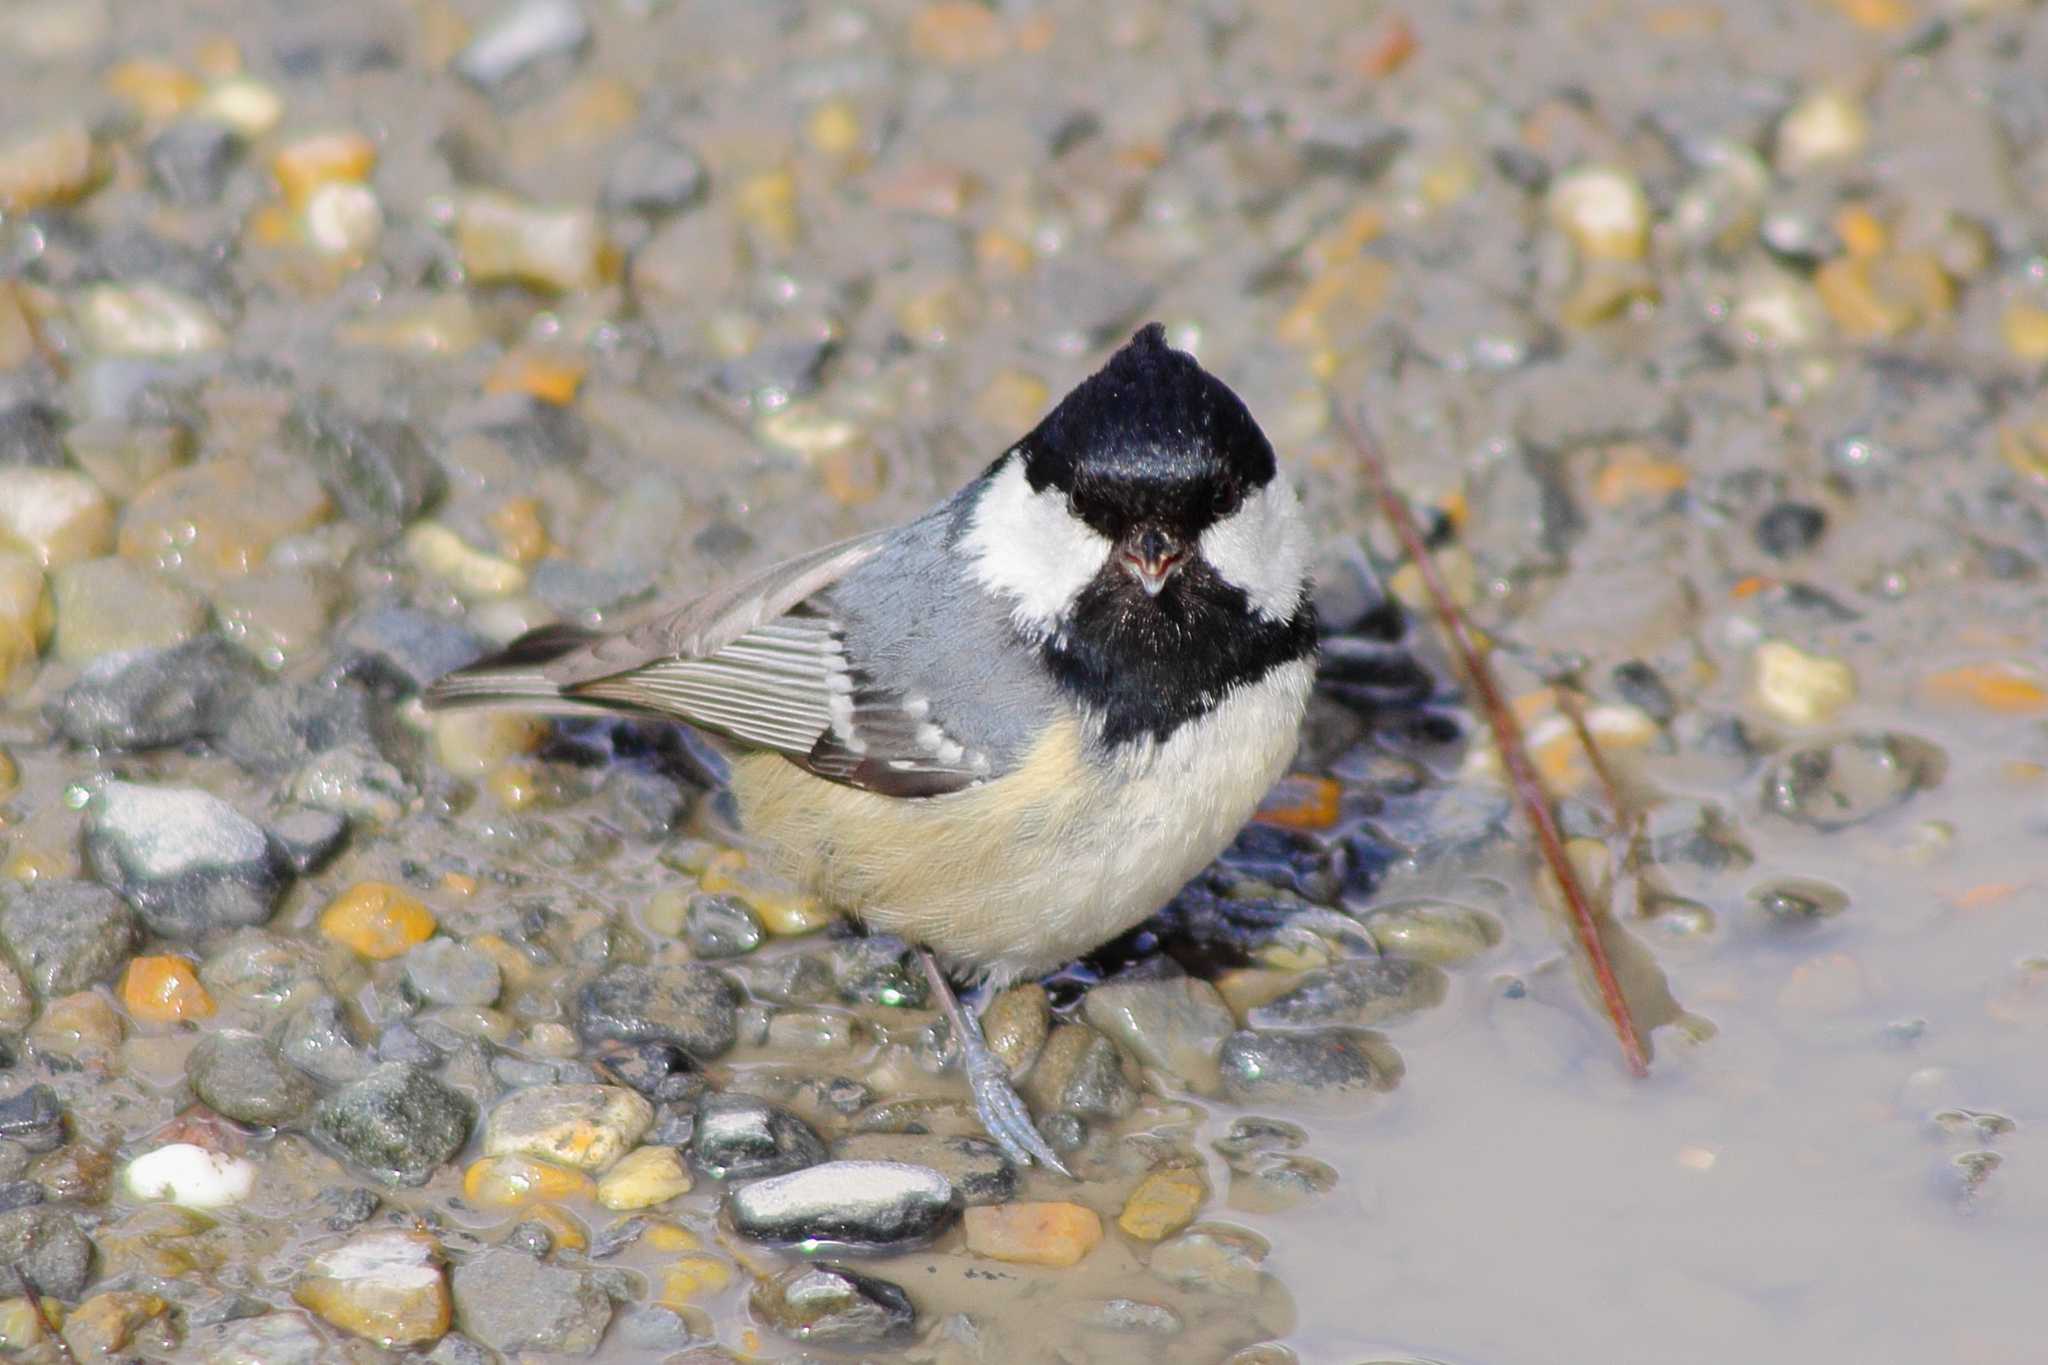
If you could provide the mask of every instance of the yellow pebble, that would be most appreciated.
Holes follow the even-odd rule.
[[[701,1240],[687,1228],[679,1224],[665,1220],[652,1220],[642,1236],[642,1242],[652,1250],[666,1252],[678,1252],[695,1251],[701,1248]]]
[[[518,1208],[550,1200],[594,1197],[595,1188],[588,1175],[522,1155],[487,1156],[472,1163],[464,1173],[463,1186],[466,1197],[479,1204],[501,1208]]]
[[[1026,1203],[969,1207],[963,1216],[966,1246],[975,1254],[1007,1262],[1066,1267],[1076,1264],[1102,1240],[1100,1216],[1084,1206],[1062,1202]]]
[[[19,771],[15,760],[4,750],[0,750],[0,800],[13,794],[19,784]]]
[[[108,92],[130,103],[147,119],[159,120],[171,118],[200,99],[204,89],[196,78],[169,62],[152,58],[134,58],[119,63],[108,71],[103,79]]]
[[[376,162],[376,145],[365,135],[351,129],[313,134],[299,138],[282,147],[272,160],[272,170],[288,202],[301,207],[317,188],[331,182],[363,182],[370,174]]]
[[[800,226],[796,211],[797,186],[793,175],[786,169],[753,176],[740,185],[735,197],[734,210],[741,220],[766,237],[772,245],[784,248],[794,245]]]
[[[183,958],[167,955],[146,955],[132,959],[120,980],[120,1000],[132,1018],[148,1023],[167,1023],[208,1018],[216,1012],[215,1003],[196,977],[191,965]]]
[[[1889,235],[1882,221],[1867,207],[1860,205],[1851,205],[1842,209],[1836,216],[1834,222],[1835,231],[1842,241],[1847,254],[1855,258],[1873,259],[1883,254],[1889,243]]]
[[[679,1309],[692,1301],[720,1293],[730,1286],[734,1276],[733,1266],[728,1262],[708,1254],[685,1255],[667,1269],[664,1275],[663,1286],[658,1302],[666,1306]]]
[[[321,934],[372,960],[389,960],[431,937],[436,927],[435,916],[426,906],[396,886],[380,882],[362,882],[350,888],[330,902],[318,920]]]
[[[2002,318],[2001,331],[2004,344],[2016,358],[2032,363],[2048,361],[2048,309],[2015,302],[2007,309]]]
[[[523,392],[555,406],[565,406],[573,402],[589,367],[581,361],[531,350],[516,350],[507,354],[484,381],[487,393]]]
[[[1755,698],[1768,713],[1789,723],[1806,725],[1823,724],[1832,718],[1855,697],[1855,677],[1852,668],[1838,660],[1810,653],[1783,641],[1766,641],[1756,648],[1752,658]]]
[[[678,1152],[668,1146],[644,1146],[626,1154],[600,1178],[597,1188],[597,1201],[609,1210],[624,1211],[650,1207],[689,1192],[693,1181]]]
[[[805,129],[807,138],[816,150],[828,156],[843,157],[859,149],[864,130],[857,112],[847,100],[831,100],[817,107],[806,121]]]
[[[583,1224],[564,1209],[552,1203],[541,1203],[526,1210],[525,1219],[540,1223],[549,1229],[556,1250],[586,1251],[588,1245],[588,1234]]]
[[[1118,1226],[1130,1236],[1147,1241],[1159,1241],[1191,1223],[1209,1194],[1201,1172],[1191,1168],[1174,1168],[1149,1173],[1129,1197],[1118,1218]]]

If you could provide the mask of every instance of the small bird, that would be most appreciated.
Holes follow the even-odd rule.
[[[731,779],[744,828],[826,903],[914,944],[952,1026],[982,1124],[1015,1161],[1061,1166],[933,956],[987,990],[1048,971],[1128,930],[1166,903],[1228,844],[1293,758],[1318,651],[1308,580],[1309,542],[1298,499],[1244,402],[1149,324],[962,490],[913,521],[792,558],[616,634],[544,626],[495,657],[445,676],[425,694],[429,707],[513,705],[556,713],[606,712],[687,722],[736,749]]]

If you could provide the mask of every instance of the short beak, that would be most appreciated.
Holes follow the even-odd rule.
[[[1147,529],[1126,541],[1120,552],[1123,566],[1140,584],[1148,595],[1156,597],[1179,567],[1184,557],[1184,550],[1175,539],[1156,529]]]

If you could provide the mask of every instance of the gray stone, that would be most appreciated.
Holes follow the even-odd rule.
[[[239,1006],[268,1015],[281,1016],[295,1006],[325,993],[319,978],[321,947],[298,936],[274,933],[260,927],[240,930],[221,941],[199,965],[198,978],[222,1006]]]
[[[737,1038],[738,994],[733,983],[716,970],[695,964],[644,966],[628,964],[612,968],[583,987],[578,997],[579,1030],[586,1041],[672,1041],[700,1059],[716,1058],[732,1048]]]
[[[462,1148],[475,1118],[472,1102],[423,1071],[400,1063],[387,1063],[321,1103],[315,1113],[314,1131],[370,1174],[389,1185],[419,1186]]]
[[[614,1312],[611,1300],[587,1273],[546,1263],[513,1249],[492,1248],[469,1258],[453,1269],[450,1279],[456,1323],[465,1334],[499,1352],[547,1351],[586,1356],[596,1351]]]
[[[828,1262],[797,1266],[756,1282],[748,1300],[755,1314],[778,1333],[798,1342],[850,1346],[906,1343],[915,1329],[915,1308],[900,1286]]]
[[[61,1145],[65,1138],[64,1111],[53,1089],[48,1085],[38,1083],[27,1087],[0,1101],[0,1139],[33,1153],[47,1152]]]
[[[698,1164],[717,1179],[747,1179],[784,1174],[827,1160],[826,1146],[808,1124],[791,1112],[748,1095],[716,1094],[705,1096],[698,1106],[693,1151]]]
[[[61,414],[48,404],[31,399],[0,404],[0,467],[17,466],[60,468],[66,464],[64,445],[60,437]]]
[[[238,1030],[225,1030],[206,1034],[187,1057],[186,1078],[196,1096],[213,1110],[228,1118],[258,1126],[280,1127],[297,1121],[317,1099],[315,1087],[305,1076],[285,1064],[269,1041],[259,1035]]]
[[[1861,823],[1900,806],[1920,790],[1939,784],[1946,768],[1945,754],[1936,745],[1913,736],[1895,733],[1864,733],[1796,751],[1775,761],[1765,775],[1763,803],[1767,810],[1819,830],[1834,830]]]
[[[1125,1072],[1116,1045],[1085,1024],[1071,1023],[1055,1028],[1025,1084],[1026,1094],[1037,1112],[1068,1111],[1085,1118],[1121,1119],[1137,1107],[1138,1091]]]
[[[672,832],[687,816],[694,799],[694,791],[666,774],[631,765],[616,765],[606,774],[600,793],[606,823],[629,838],[644,842],[659,840]]]
[[[1226,1093],[1241,1102],[1298,1101],[1320,1096],[1353,1094],[1388,1088],[1393,1078],[1386,1073],[1384,1047],[1368,1033],[1343,1027],[1289,1032],[1239,1031],[1226,1040],[1218,1057]]]
[[[442,1337],[423,1358],[430,1365],[493,1365],[496,1360],[495,1354],[474,1340],[459,1332],[450,1332]]]
[[[1163,1071],[1203,1094],[1213,1093],[1220,1082],[1215,1059],[1220,1044],[1237,1025],[1216,987],[1192,977],[1104,983],[1089,991],[1082,1006],[1085,1018],[1104,1034],[1130,1051],[1143,1065]]]
[[[736,1232],[753,1240],[786,1245],[819,1243],[875,1250],[924,1244],[950,1224],[956,1213],[955,1194],[948,1179],[932,1168],[887,1161],[836,1160],[748,1184],[735,1190],[727,1204]]]
[[[496,1001],[502,988],[501,968],[482,952],[457,940],[437,937],[415,946],[405,954],[402,963],[405,982],[430,1005],[487,1006]]]
[[[240,143],[232,128],[204,117],[177,119],[148,142],[144,159],[155,187],[174,204],[198,207],[218,203],[239,155]]]
[[[700,893],[692,897],[685,911],[683,936],[694,954],[700,958],[719,959],[740,956],[753,951],[764,940],[763,928],[751,909],[735,897]]]
[[[258,1316],[227,1322],[195,1331],[186,1346],[203,1365],[318,1365],[329,1356],[329,1345],[303,1315],[294,1312],[271,1312]]]
[[[1338,1026],[1370,1027],[1441,1004],[1448,989],[1448,978],[1441,969],[1429,963],[1399,958],[1373,958],[1344,961],[1303,973],[1286,993],[1250,1011],[1246,1020],[1254,1029]]]
[[[314,754],[345,745],[379,751],[388,737],[380,732],[367,689],[338,679],[321,683],[268,685],[234,709],[214,740],[215,746],[244,770],[267,779],[289,774]]]
[[[534,65],[553,58],[573,56],[585,50],[591,39],[591,25],[581,5],[574,0],[515,0],[492,16],[452,63],[457,74],[486,91],[498,87]]]
[[[355,820],[387,825],[396,823],[419,794],[397,767],[371,750],[355,745],[342,745],[313,755],[293,773],[287,785],[291,799],[305,806]]]
[[[33,988],[45,998],[73,993],[113,976],[136,950],[137,938],[136,918],[126,902],[106,888],[87,882],[12,883],[0,891],[0,942],[23,970]]]
[[[93,1244],[68,1211],[52,1205],[40,1204],[0,1214],[0,1266],[16,1268],[27,1275],[41,1293],[69,1301],[77,1301],[89,1280],[94,1253]]]
[[[422,690],[445,674],[477,660],[489,649],[486,641],[460,622],[408,607],[386,607],[369,610],[348,622],[338,633],[338,651],[353,671],[368,671],[373,681],[390,683],[399,692]]]
[[[295,873],[304,876],[321,870],[340,850],[347,840],[349,825],[346,817],[334,812],[304,807],[284,809],[270,819],[268,826],[270,837]]]
[[[603,190],[603,202],[610,211],[654,215],[678,212],[694,206],[706,194],[707,174],[701,158],[690,148],[670,138],[658,135],[645,135],[630,139],[615,157],[607,173]]]
[[[88,747],[135,750],[177,745],[220,732],[257,686],[260,675],[248,658],[220,636],[209,634],[172,647],[131,654],[107,654],[94,659],[51,708],[56,731],[72,743]]]
[[[932,1169],[947,1179],[961,1203],[968,1206],[1004,1203],[1014,1195],[1017,1182],[1017,1169],[996,1144],[982,1137],[896,1133],[858,1133],[835,1141],[831,1152],[836,1161],[900,1163]]]
[[[288,1019],[280,1041],[280,1051],[286,1062],[331,1085],[348,1085],[367,1077],[373,1065],[349,1026],[342,1005],[331,997],[321,997],[298,1008]]]
[[[446,475],[417,431],[409,423],[385,418],[358,419],[325,402],[308,401],[295,410],[289,428],[322,483],[349,519],[383,536],[395,535],[440,498],[446,490]]]
[[[150,930],[167,938],[197,939],[217,931],[267,922],[292,874],[261,828],[219,798],[195,789],[157,788],[112,780],[95,793],[89,807],[84,840],[87,861],[97,878],[128,901]]]

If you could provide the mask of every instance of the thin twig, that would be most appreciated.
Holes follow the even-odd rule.
[[[1381,458],[1358,418],[1340,407],[1339,422],[1359,455],[1377,501],[1421,577],[1443,631],[1478,696],[1518,802],[1536,834],[1539,849],[1563,895],[1630,1072],[1640,1079],[1648,1074],[1646,1054],[1599,934],[1593,911],[1569,859],[1549,799],[1527,750],[1519,723],[1505,701],[1471,629],[1443,581],[1408,504],[1393,487]]]
[[[77,1365],[76,1356],[45,1308],[41,1294],[20,1263],[11,1263],[11,1268],[35,1317],[42,1332],[51,1340],[62,1357],[72,1365]]]
[[[1612,816],[1618,828],[1625,832],[1632,828],[1635,818],[1633,807],[1625,800],[1612,768],[1590,729],[1578,690],[1570,680],[1560,680],[1553,683],[1553,691],[1557,698],[1559,709],[1570,725],[1606,798]]]

